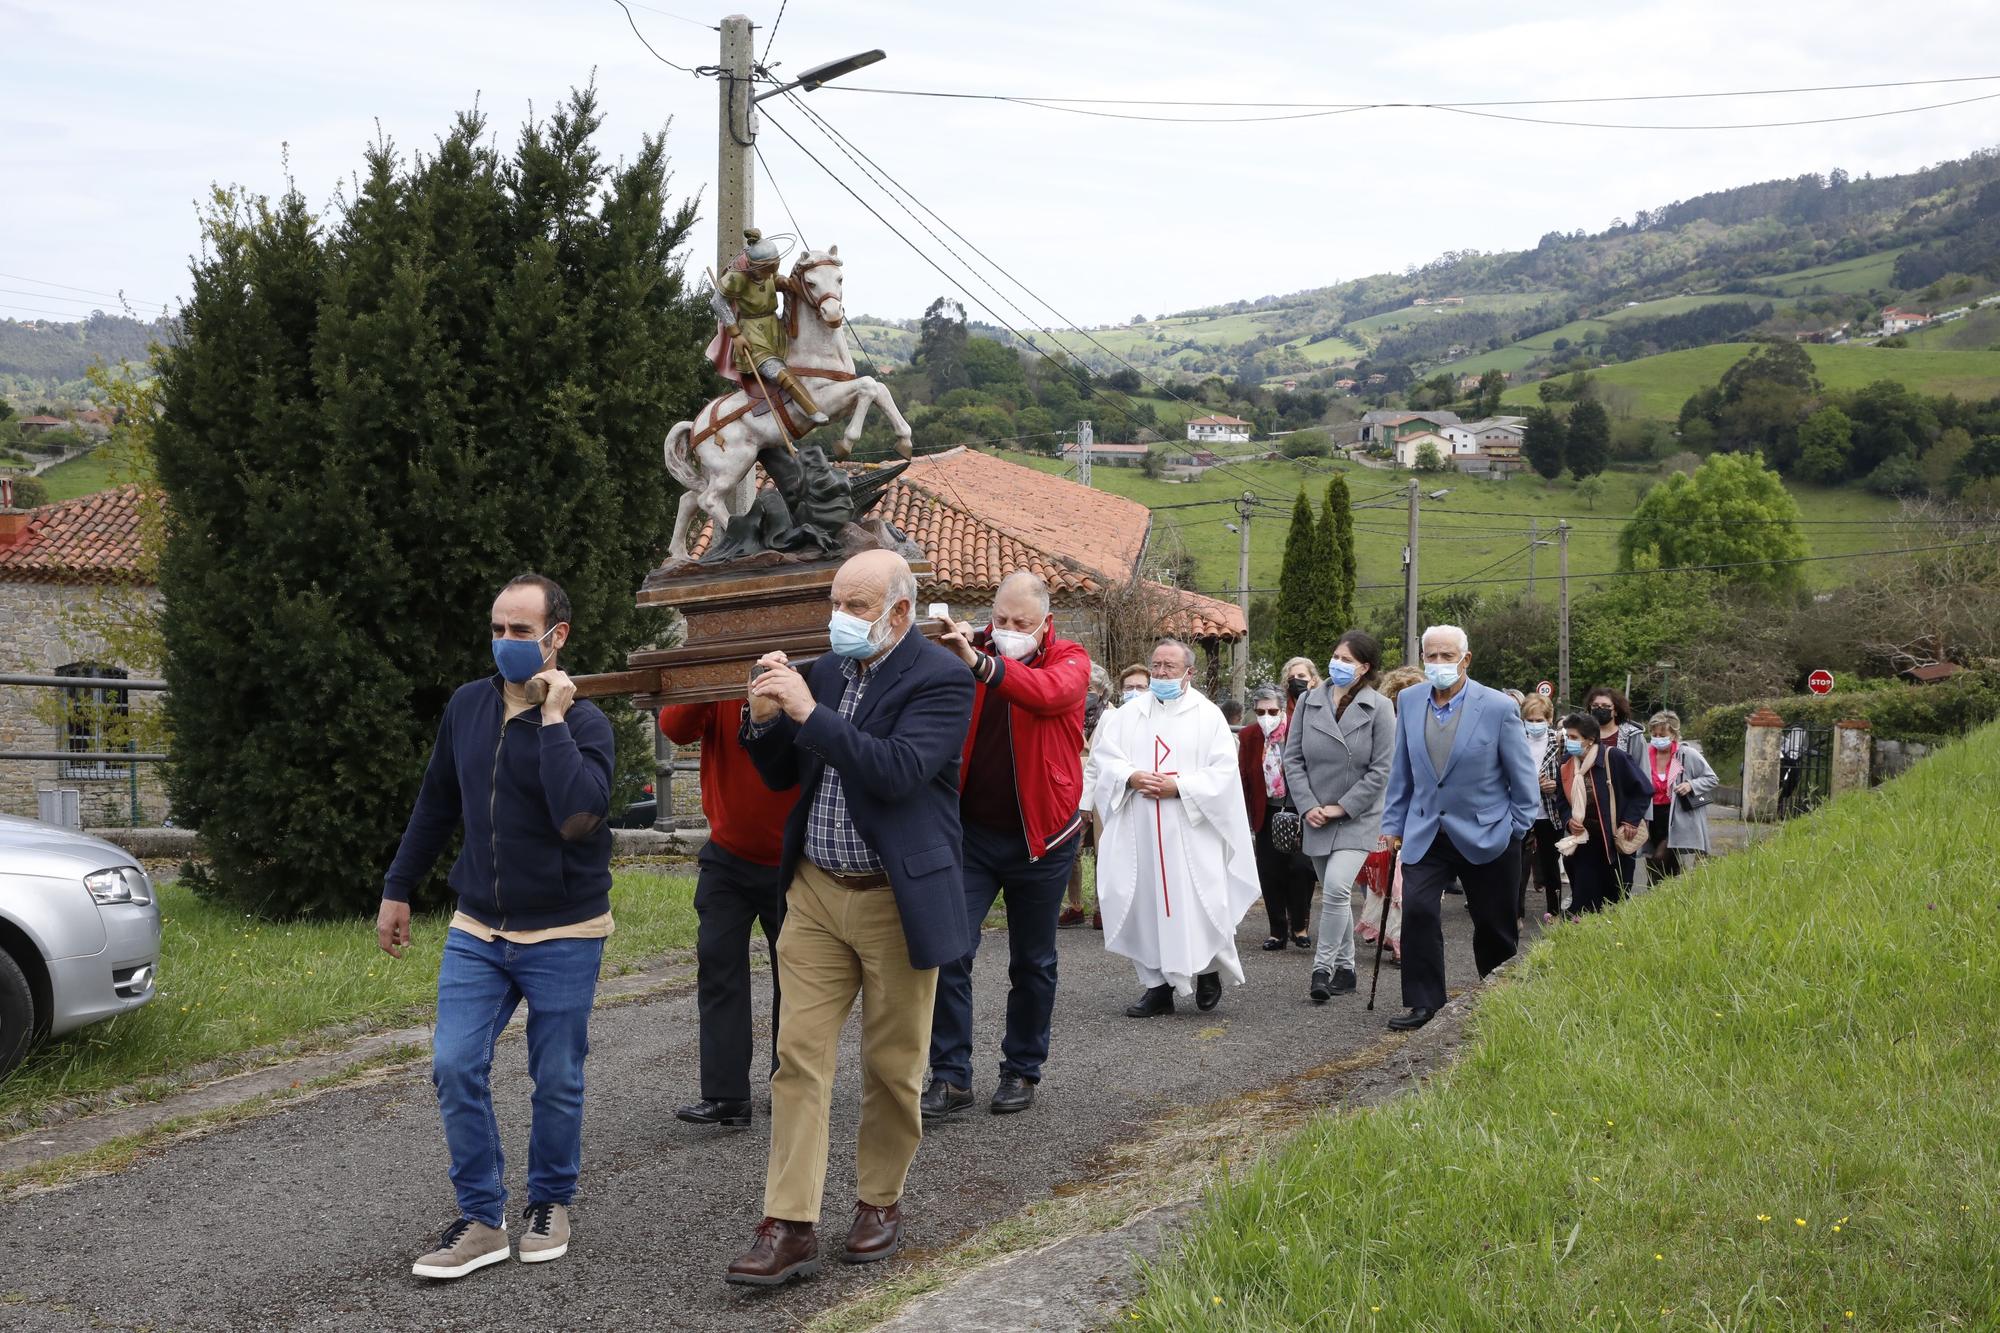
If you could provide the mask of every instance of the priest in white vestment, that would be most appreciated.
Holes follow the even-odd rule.
[[[1261,895],[1238,767],[1236,738],[1218,708],[1192,687],[1193,652],[1177,640],[1163,640],[1151,654],[1151,690],[1103,716],[1091,757],[1096,781],[1088,797],[1103,822],[1097,853],[1097,894],[1107,950],[1132,959],[1147,992],[1125,1012],[1137,1018],[1173,1012],[1175,996],[1194,994],[1198,1009],[1209,1010],[1220,1000],[1224,972],[1239,985],[1243,979],[1235,942],[1236,926]]]

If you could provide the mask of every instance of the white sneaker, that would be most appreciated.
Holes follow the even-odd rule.
[[[568,1210],[565,1205],[549,1202],[531,1204],[525,1211],[526,1226],[519,1248],[519,1259],[525,1263],[545,1262],[562,1257],[567,1252],[570,1236]]]
[[[436,1249],[419,1257],[411,1268],[414,1275],[436,1279],[457,1279],[486,1266],[506,1260],[512,1255],[505,1227],[495,1228],[461,1216],[445,1229]]]

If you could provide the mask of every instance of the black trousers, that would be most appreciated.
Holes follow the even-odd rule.
[[[1272,844],[1270,838],[1271,816],[1277,812],[1274,806],[1253,840],[1255,862],[1272,935],[1282,939],[1310,933],[1310,916],[1316,883],[1310,860],[1300,852],[1280,852]]]
[[[697,951],[701,1096],[718,1101],[747,1101],[751,1096],[752,1017],[750,948],[752,923],[761,924],[772,964],[771,1069],[776,1070],[779,1004],[776,943],[786,907],[779,867],[761,865],[736,856],[710,841],[701,848],[694,904],[698,916]]]
[[[1516,953],[1518,942],[1516,910],[1522,861],[1519,838],[1513,838],[1492,860],[1479,864],[1466,859],[1442,828],[1421,860],[1403,865],[1402,984],[1405,1006],[1438,1010],[1446,1000],[1441,904],[1445,886],[1455,880],[1463,886],[1465,905],[1474,922],[1473,950],[1478,973],[1483,977]]]
[[[1563,887],[1561,873],[1561,858],[1555,844],[1563,834],[1548,818],[1537,818],[1532,833],[1532,845],[1529,863],[1533,878],[1544,895],[1546,914],[1557,916],[1561,915]],[[1522,895],[1525,902],[1525,881]]]
[[[1619,854],[1613,847],[1611,859],[1607,859],[1605,849],[1592,828],[1592,840],[1583,844],[1566,860],[1572,891],[1572,912],[1579,914],[1598,911],[1621,900],[1631,873],[1623,866],[1635,858]]]

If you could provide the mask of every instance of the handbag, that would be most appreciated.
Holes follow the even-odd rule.
[[[1392,849],[1379,849],[1368,854],[1357,874],[1356,885],[1365,891],[1386,897],[1389,893],[1393,880],[1395,853]]]
[[[1304,822],[1302,816],[1293,809],[1287,808],[1271,812],[1268,826],[1271,845],[1278,852],[1288,854],[1297,852],[1302,844]]]
[[[1677,794],[1677,799],[1685,810],[1692,812],[1703,808],[1710,804],[1710,796],[1690,792]]]
[[[1614,829],[1613,838],[1619,852],[1625,855],[1636,854],[1648,839],[1648,833],[1645,825],[1639,825],[1629,835],[1621,829]]]

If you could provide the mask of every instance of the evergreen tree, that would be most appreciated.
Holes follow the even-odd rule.
[[[1344,474],[1335,474],[1329,481],[1317,532],[1320,560],[1330,591],[1324,625],[1327,651],[1339,635],[1355,625],[1353,604],[1356,583],[1353,526],[1349,491]]]
[[[1487,370],[1482,374],[1478,391],[1478,409],[1481,417],[1490,417],[1499,414],[1502,396],[1506,387],[1506,378],[1504,373],[1496,368]]]
[[[1567,429],[1564,457],[1574,477],[1579,481],[1602,472],[1608,463],[1610,454],[1610,425],[1607,411],[1593,396],[1578,401],[1572,410]]]
[[[660,627],[634,608],[633,593],[664,547],[675,496],[659,465],[659,439],[706,396],[700,349],[708,316],[685,291],[679,260],[695,215],[667,198],[664,138],[649,136],[629,162],[606,164],[590,144],[600,121],[593,90],[580,91],[549,120],[527,125],[512,156],[502,159],[478,114],[462,115],[434,151],[405,164],[386,141],[370,149],[351,204],[324,227],[295,188],[276,201],[218,193],[204,220],[204,248],[180,340],[160,355],[161,414],[153,446],[171,517],[159,571],[175,756],[168,781],[178,816],[201,829],[213,873],[204,887],[267,914],[345,914],[369,909],[410,808],[446,700],[459,683],[491,673],[486,612],[501,583],[529,568],[553,576],[571,596],[574,628],[562,665],[574,673],[613,668]],[[611,709],[625,739],[644,744],[637,713]]]
[[[1547,407],[1538,407],[1527,413],[1521,454],[1538,475],[1551,482],[1561,474],[1565,466],[1566,434],[1564,424]]]
[[[1317,534],[1312,505],[1301,487],[1291,516],[1280,574],[1278,598],[1272,636],[1274,651],[1281,660],[1310,652],[1317,632],[1324,579],[1317,561]]]

